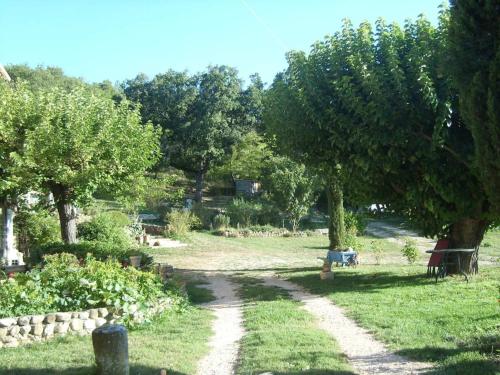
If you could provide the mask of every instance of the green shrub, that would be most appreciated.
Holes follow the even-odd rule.
[[[132,239],[126,227],[131,224],[130,219],[124,213],[117,211],[110,211],[101,213],[94,217],[89,221],[78,224],[78,238],[82,240],[89,241],[108,242],[125,248],[132,246]]]
[[[346,210],[345,209],[344,216],[344,220],[345,224],[346,232],[357,236],[362,235],[366,226],[366,221],[363,215]]]
[[[229,227],[230,225],[230,217],[223,214],[217,214],[213,219],[212,224],[213,222],[213,229],[216,230],[224,229]]]
[[[122,246],[107,242],[87,241],[82,241],[75,244],[65,244],[60,242],[45,244],[33,249],[30,254],[30,264],[35,265],[41,263],[46,255],[51,255],[65,253],[71,254],[75,256],[79,259],[83,259],[89,254],[101,261],[112,259],[120,261],[127,261],[131,255],[142,255],[141,265],[148,266],[152,261],[153,258],[136,246],[122,247]]]
[[[108,307],[124,313],[126,319],[132,305],[137,305],[141,310],[145,310],[156,302],[158,298],[164,296],[163,286],[159,277],[151,273],[140,271],[131,267],[123,268],[118,262],[110,260],[103,262],[99,261],[92,257],[87,257],[82,265],[74,255],[64,253],[45,257],[46,262],[43,268],[36,268],[25,274],[16,274],[14,279],[2,281],[0,287],[0,317],[15,316],[44,313],[52,311],[78,311],[90,308],[103,307]]]
[[[233,225],[238,225],[242,227],[247,227],[255,224],[257,220],[258,212],[261,208],[261,204],[253,202],[240,197],[241,198],[235,198],[227,208],[226,212],[230,219]]]
[[[142,188],[141,197],[147,209],[158,212],[162,210],[162,207],[168,206],[171,207],[181,205],[184,194],[184,188],[175,186],[182,177],[180,174],[173,174],[167,175],[158,178],[146,177]]]
[[[61,240],[60,227],[59,221],[56,215],[51,213],[46,210],[37,210],[33,211],[20,211],[16,217],[16,233],[19,245],[19,250],[26,253],[32,249],[44,244],[59,241]]]
[[[165,220],[167,223],[167,234],[172,237],[179,238],[185,237],[189,231],[200,224],[199,220],[192,212],[185,210],[173,210],[167,214]]]
[[[204,207],[201,203],[195,203],[191,211],[197,218],[198,220],[197,224],[192,229],[210,229],[213,219],[217,215],[218,211],[217,210]]]
[[[401,251],[404,256],[406,257],[409,264],[413,264],[418,258],[418,250],[416,246],[416,242],[415,240],[410,238],[406,238],[405,240],[405,244]]]
[[[370,243],[371,250],[375,259],[376,264],[379,265],[382,258],[383,253],[381,245],[377,240],[371,240]]]
[[[351,232],[352,231],[347,231],[347,232],[344,239],[344,247],[349,248],[351,248],[357,251],[359,251],[361,247],[361,243],[356,235]]]

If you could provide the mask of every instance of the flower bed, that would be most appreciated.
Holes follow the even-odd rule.
[[[298,231],[294,232],[284,228],[277,228],[270,226],[250,226],[252,227],[237,229],[239,228],[229,228],[221,229],[213,231],[214,234],[220,236],[237,238],[240,237],[304,237],[316,235],[313,231]]]
[[[89,256],[84,261],[80,261],[73,255],[64,253],[44,257],[44,264],[24,274],[17,274],[13,277],[0,281],[0,336],[1,344],[15,346],[21,341],[33,341],[41,337],[49,337],[57,333],[63,334],[69,331],[90,331],[108,321],[118,321],[127,324],[139,323],[165,308],[166,305],[182,304],[183,297],[178,293],[166,290],[160,276],[149,272],[140,271],[131,267],[124,268],[115,260],[101,261]],[[81,327],[77,321],[72,325],[73,319],[90,320]]]

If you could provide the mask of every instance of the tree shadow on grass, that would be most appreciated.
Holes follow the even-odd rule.
[[[283,372],[279,371],[275,372],[270,372],[274,375],[296,375],[300,374],[315,375],[355,375],[356,373],[350,371],[340,370],[333,370],[327,369],[329,370],[313,369],[309,369],[311,370],[293,371],[289,371]]]
[[[421,360],[439,360],[441,364],[426,372],[425,375],[492,375],[499,374],[500,368],[500,357],[496,356],[492,353],[484,353],[482,347],[437,348],[435,347],[425,347],[417,349],[406,349],[395,352],[399,355],[410,358],[415,358]]]
[[[77,367],[78,366],[66,369],[40,369],[26,368],[28,367],[7,369],[0,367],[0,374],[5,375],[93,375],[97,374],[95,366]],[[130,364],[130,375],[159,375],[161,368],[155,368],[148,366]],[[170,375],[186,375],[188,374],[167,369],[167,373]]]
[[[296,283],[305,287],[312,292],[320,295],[340,293],[350,293],[354,292],[369,293],[377,292],[382,289],[391,288],[402,288],[428,285],[434,283],[434,279],[427,278],[424,273],[412,275],[400,275],[389,272],[376,272],[370,273],[348,272],[334,272],[334,282],[328,282],[321,281],[317,273],[303,273],[313,270],[318,270],[318,268],[305,268],[299,269],[280,270],[276,272],[279,274],[284,274],[289,281]]]

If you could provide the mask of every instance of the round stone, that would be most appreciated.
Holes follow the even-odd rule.
[[[33,315],[31,318],[31,324],[38,324],[43,322],[45,318],[45,316],[43,315]]]
[[[55,322],[56,320],[56,315],[54,314],[49,314],[45,316],[44,322],[48,324],[51,324]]]
[[[17,323],[20,326],[24,326],[29,324],[31,319],[31,317],[29,316],[22,316],[24,317],[19,317]]]
[[[72,319],[70,323],[70,327],[72,331],[81,331],[83,328],[83,321],[80,319]]]
[[[70,320],[71,318],[71,313],[62,312],[60,313],[56,313],[56,321],[59,322],[66,322]]]

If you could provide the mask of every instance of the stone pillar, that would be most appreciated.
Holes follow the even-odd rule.
[[[97,375],[129,375],[128,350],[128,342],[127,331],[125,327],[121,325],[104,325],[92,331],[92,339],[97,367]]]

